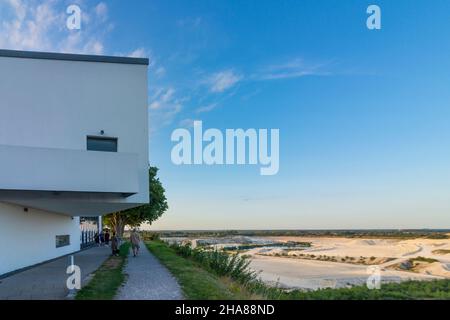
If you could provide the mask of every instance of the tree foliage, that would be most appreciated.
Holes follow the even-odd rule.
[[[103,219],[104,223],[109,226],[121,237],[123,234],[125,226],[135,227],[140,225],[143,223],[151,223],[156,220],[169,208],[165,194],[165,190],[157,176],[158,168],[156,167],[149,167],[149,187],[150,203],[142,206],[121,211],[106,215]]]

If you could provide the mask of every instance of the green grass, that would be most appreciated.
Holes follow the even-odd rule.
[[[123,268],[129,251],[130,243],[126,242],[120,246],[120,253],[118,257],[114,256],[107,259],[95,273],[93,279],[77,293],[75,299],[80,300],[112,300],[115,296],[118,289],[125,280],[125,276],[123,273]]]
[[[193,300],[207,299],[212,300],[222,299],[226,300],[235,299],[248,299],[257,297],[250,294],[236,283],[227,277],[220,277],[206,270],[193,260],[181,257],[171,248],[165,244],[159,241],[150,241],[146,243],[147,247],[170,271],[177,279],[183,291],[185,298]]]
[[[434,299],[450,300],[450,280],[434,280],[432,281],[407,281],[399,283],[382,284],[380,290],[370,290],[365,286],[358,286],[350,288],[334,289],[325,289],[308,292],[302,292],[297,290],[281,295],[280,299],[307,300],[407,300]]]

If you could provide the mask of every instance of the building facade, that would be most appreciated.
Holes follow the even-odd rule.
[[[89,225],[89,217],[96,217],[113,212],[138,206],[149,202],[148,167],[147,59],[0,50],[0,242],[3,248],[0,258],[0,275],[80,250],[84,235],[79,225]]]

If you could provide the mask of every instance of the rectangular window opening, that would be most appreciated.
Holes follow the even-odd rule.
[[[87,139],[87,150],[92,151],[113,152],[117,152],[118,150],[118,140],[117,138],[105,137],[100,137],[88,136]]]
[[[64,247],[65,246],[69,246],[70,244],[70,235],[56,235],[56,248]]]

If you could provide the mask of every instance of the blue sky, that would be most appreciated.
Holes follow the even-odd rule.
[[[32,1],[5,0],[0,5],[0,48],[138,56],[150,57],[149,84],[150,162],[160,168],[160,176],[167,190],[170,209],[152,228],[161,229],[378,228],[450,228],[450,125],[450,59],[450,3],[444,0],[426,1],[176,1]],[[280,128],[280,172],[274,176],[259,176],[259,166],[175,166],[170,159],[172,130],[181,127],[189,128],[193,120],[202,120],[204,128]],[[68,31],[65,27],[65,8],[73,2],[79,4],[84,13],[81,31]],[[371,4],[379,4],[382,14],[382,30],[367,30],[366,25],[366,8]]]

